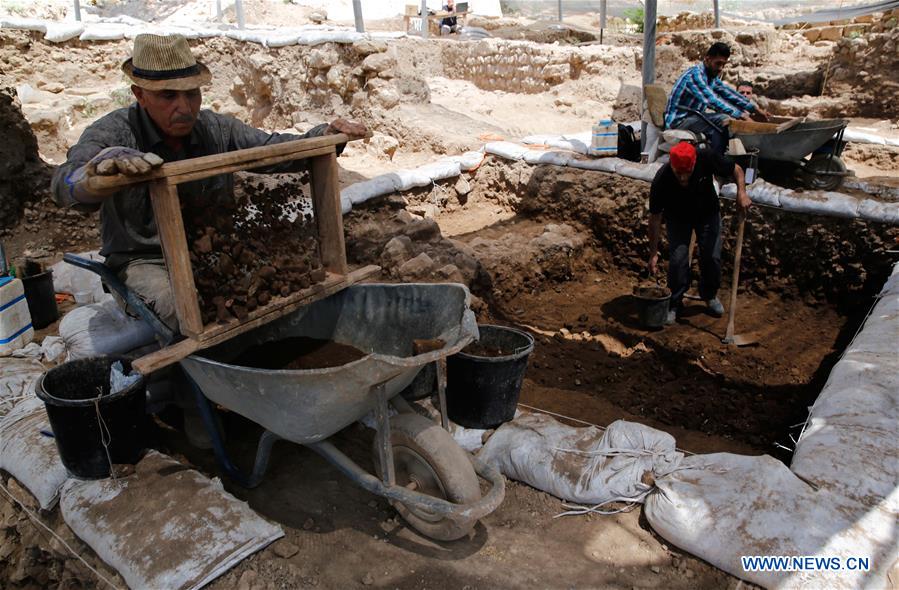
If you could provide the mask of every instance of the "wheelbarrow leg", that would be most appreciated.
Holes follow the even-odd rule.
[[[376,420],[378,427],[376,434],[380,464],[383,466],[381,478],[385,486],[393,486],[395,483],[395,468],[393,454],[393,450],[390,438],[390,426],[388,402],[385,385],[382,383],[374,386],[376,401]]]
[[[230,459],[224,446],[224,442],[216,422],[214,414],[215,410],[195,382],[188,376],[202,420],[212,442],[215,457],[220,469],[231,479],[243,487],[248,489],[257,487],[263,478],[267,469],[273,444],[281,438],[266,429],[263,433],[258,443],[256,456],[252,473],[248,476],[241,471]]]
[[[436,361],[437,388],[439,405],[440,406],[441,422],[442,427],[449,432],[450,431],[446,398],[447,374],[447,362],[446,357],[442,357]]]

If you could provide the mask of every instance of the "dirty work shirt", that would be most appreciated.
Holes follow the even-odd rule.
[[[208,110],[201,110],[191,134],[180,151],[173,151],[164,143],[161,133],[143,108],[136,103],[129,107],[116,110],[93,123],[84,132],[78,142],[68,151],[66,163],[57,169],[52,180],[51,189],[59,206],[75,206],[88,210],[100,209],[102,247],[101,252],[106,258],[106,265],[117,271],[133,260],[163,258],[149,194],[149,187],[145,184],[126,187],[95,205],[81,204],[72,197],[66,178],[105,148],[113,146],[122,146],[156,154],[167,162],[324,135],[328,125],[319,125],[302,135],[269,133],[253,128],[232,117],[218,114]],[[178,185],[179,196],[182,202],[196,209],[233,200],[233,174],[223,174],[209,178]],[[302,160],[281,163],[261,170],[270,173],[298,172],[306,169],[306,162]]]
[[[719,199],[713,184],[713,175],[729,177],[734,174],[734,162],[712,150],[702,149],[697,152],[697,160],[687,188],[681,186],[669,164],[665,164],[655,175],[650,191],[650,214],[662,214],[666,221],[693,223],[719,212]]]

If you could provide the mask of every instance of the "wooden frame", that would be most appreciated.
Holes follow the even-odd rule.
[[[150,195],[164,257],[170,280],[181,333],[190,338],[137,360],[133,364],[144,374],[173,363],[198,350],[212,346],[280,317],[302,306],[332,294],[379,271],[378,266],[369,266],[349,273],[346,258],[343,223],[337,174],[336,145],[350,141],[345,134],[336,134],[223,153],[164,164],[147,175],[94,177],[89,182],[96,188],[117,187],[150,181]],[[178,184],[242,170],[247,170],[298,159],[310,159],[310,179],[314,216],[317,226],[322,265],[326,273],[325,281],[284,297],[274,297],[270,303],[253,311],[243,321],[235,319],[223,324],[203,325],[177,189]]]

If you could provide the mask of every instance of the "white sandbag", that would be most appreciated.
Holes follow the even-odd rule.
[[[614,158],[616,161],[616,172],[621,175],[651,183],[656,174],[663,164],[658,162],[647,164],[641,164],[618,158]]]
[[[84,25],[80,23],[63,22],[59,23],[49,22],[46,26],[46,31],[44,38],[46,41],[54,43],[61,43],[80,36],[84,31]]]
[[[516,160],[520,160],[531,149],[511,142],[498,141],[496,142],[489,142],[484,147],[485,152],[491,154],[499,156],[507,159]]]
[[[571,154],[565,152],[555,151],[529,150],[523,154],[522,159],[529,164],[534,165],[539,165],[543,164],[561,166],[568,166],[572,159]]]
[[[0,21],[0,28],[6,29],[25,30],[37,31],[43,33],[47,33],[47,22],[40,19],[29,18],[3,17]]]
[[[452,159],[458,162],[462,171],[469,171],[478,168],[482,162],[485,156],[484,151],[469,151],[457,156],[451,156]]]
[[[461,174],[461,168],[458,162],[445,158],[433,163],[428,164],[418,167],[416,171],[435,181],[458,176]]]
[[[65,342],[67,351],[67,360],[125,353],[136,348],[155,342],[154,334],[149,325],[139,319],[133,318],[124,313],[110,295],[103,302],[78,307],[64,316],[59,326],[59,333]]]
[[[644,513],[654,530],[673,544],[736,576],[768,588],[879,588],[888,586],[886,575],[896,555],[897,542],[894,536],[895,516],[899,489],[894,490],[890,497],[869,507],[857,503],[855,510],[826,490],[816,491],[794,475],[783,463],[768,456],[750,457],[723,453],[685,457],[678,471],[656,481],[657,490],[646,498]],[[871,571],[819,571],[781,572],[745,571],[742,556],[797,556],[838,557],[845,564],[848,557],[870,557]]]
[[[594,159],[572,159],[568,165],[575,168],[615,173],[616,169],[618,165],[614,158],[598,158]]]
[[[366,38],[364,34],[353,31],[345,30],[347,31],[304,31],[299,34],[297,40],[297,44],[313,46],[328,42],[351,44],[358,40]]]
[[[530,135],[522,139],[523,143],[531,145],[545,145],[550,147],[568,150],[583,154],[588,154],[592,138],[592,132],[588,131],[583,133],[561,135],[545,134]]]
[[[88,544],[108,564],[119,572],[131,588],[195,589],[204,586],[247,557],[283,536],[282,528],[263,519],[245,504],[227,493],[219,480],[210,480],[203,475],[155,451],[150,451],[137,465],[134,474],[115,480],[85,481],[70,479],[63,488],[60,504],[63,518],[77,536]]]
[[[882,201],[870,198],[861,200],[858,209],[858,216],[865,220],[886,223],[892,225],[899,225],[899,203]]]
[[[45,370],[44,366],[35,358],[1,358],[0,363],[0,417],[4,416],[20,401],[29,397],[33,396],[33,390],[34,382]]]
[[[887,138],[872,132],[868,132],[861,129],[851,127],[847,127],[844,132],[843,139],[844,141],[856,143],[866,143],[880,145],[899,146],[899,139],[893,138]]]
[[[263,37],[263,44],[267,47],[282,47],[297,44],[298,35],[296,32],[284,33],[272,32]]]
[[[747,187],[747,193],[753,203],[773,207],[780,207],[780,196],[786,189],[760,180],[758,180]],[[736,198],[736,185],[733,183],[723,185],[720,192],[720,196],[733,200]]]
[[[51,266],[54,289],[55,293],[65,293],[72,294],[75,298],[77,303],[82,304],[94,303],[103,299],[104,292],[99,275],[76,266],[61,261]],[[97,251],[78,253],[80,257],[95,261],[104,262],[104,257]]]
[[[604,432],[594,427],[578,428],[565,425],[544,414],[525,414],[500,427],[485,444],[478,457],[497,468],[507,477],[523,482],[560,498],[586,504],[599,505],[615,501],[639,501],[652,490],[651,480],[646,477],[659,478],[676,469],[683,455],[675,450],[675,440],[668,434],[643,425],[617,420]]]
[[[78,38],[82,41],[111,41],[124,39],[129,28],[123,25],[111,25],[107,26],[95,24],[88,24],[84,31]]]
[[[396,180],[392,174],[383,174],[368,180],[352,184],[341,191],[341,200],[346,200],[353,205],[358,204],[379,196],[392,193],[396,191]]]
[[[785,190],[780,196],[780,202],[781,208],[788,211],[848,218],[858,218],[859,199],[840,193],[828,191],[807,191],[800,193]]]
[[[428,186],[432,184],[431,178],[426,174],[417,169],[410,170],[402,170],[385,175],[393,179],[396,191],[406,191],[418,187]]]
[[[42,509],[51,509],[58,501],[60,489],[69,476],[67,471],[61,462],[44,404],[39,398],[32,396],[17,404],[4,418],[0,419],[0,469],[7,471],[29,490],[34,495]]]

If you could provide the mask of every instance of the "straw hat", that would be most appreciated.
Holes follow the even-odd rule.
[[[137,86],[150,90],[192,90],[209,83],[211,79],[211,73],[207,67],[195,59],[185,38],[181,35],[164,36],[152,34],[138,34],[134,40],[133,56],[123,63],[122,70]]]

